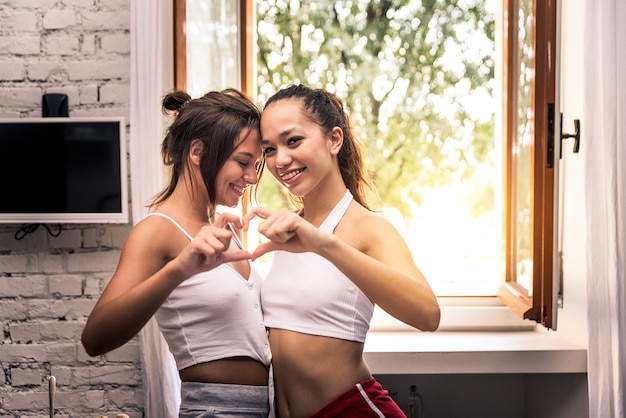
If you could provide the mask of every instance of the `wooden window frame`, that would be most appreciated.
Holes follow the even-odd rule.
[[[186,38],[185,26],[186,18],[186,0],[174,0],[173,10],[174,28],[174,85],[176,89],[186,90],[187,83],[187,79],[186,75],[187,71]]]
[[[534,139],[531,146],[532,160],[532,233],[531,248],[533,271],[531,292],[517,283],[515,242],[518,234],[514,220],[514,172],[515,156],[512,151],[517,139],[517,90],[518,86],[517,37],[518,0],[504,0],[502,9],[504,28],[503,32],[502,61],[507,64],[502,79],[503,139],[505,191],[503,195],[504,201],[504,251],[505,268],[503,285],[498,289],[497,296],[522,318],[533,320],[549,329],[556,329],[554,278],[558,277],[555,268],[556,253],[555,246],[556,226],[555,195],[555,154],[554,150],[556,77],[556,0],[533,0],[534,23],[533,38],[535,54],[534,61],[534,78],[532,98]],[[241,90],[253,98],[255,86],[254,73],[255,20],[254,0],[239,0],[240,11],[241,73]],[[186,89],[186,73],[185,0],[174,0],[174,50],[175,58],[174,71],[176,88]]]
[[[503,9],[504,35],[503,50],[503,62],[508,63],[503,78],[503,118],[505,186],[504,200],[505,216],[504,232],[505,280],[496,295],[522,318],[533,320],[549,329],[556,329],[556,316],[554,295],[555,261],[555,200],[555,161],[554,123],[556,88],[556,0],[535,0],[533,5],[534,25],[533,31],[534,69],[534,81],[532,89],[532,119],[531,170],[533,195],[531,199],[532,213],[531,228],[532,232],[531,247],[533,272],[532,277],[532,292],[517,284],[517,253],[515,249],[517,234],[514,211],[516,194],[513,168],[517,162],[512,151],[517,141],[517,92],[519,75],[517,58],[518,32],[518,0],[506,0]]]
[[[240,33],[241,57],[241,83],[240,90],[251,97],[253,97],[255,83],[254,82],[254,63],[255,23],[254,0],[239,0],[240,14],[240,19],[239,24],[242,29]],[[174,29],[174,82],[175,88],[185,90],[187,86],[187,74],[186,37],[185,25],[186,17],[186,0],[174,0],[174,5],[173,9]]]

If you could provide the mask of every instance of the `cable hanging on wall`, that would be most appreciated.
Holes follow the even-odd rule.
[[[54,237],[58,237],[62,230],[61,224],[55,224],[56,230],[54,233],[48,224],[32,223],[30,224],[22,224],[20,228],[16,232],[14,236],[16,240],[21,240],[27,235],[34,232],[41,226],[42,226],[47,230],[48,234]]]

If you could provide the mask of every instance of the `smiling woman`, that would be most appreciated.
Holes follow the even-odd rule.
[[[173,357],[182,383],[179,417],[191,417],[215,408],[243,413],[252,417],[267,417],[270,409],[269,373],[270,351],[260,305],[261,277],[249,260],[251,255],[239,246],[235,229],[242,228],[241,218],[231,213],[218,214],[218,206],[233,207],[238,205],[245,189],[258,182],[258,169],[261,156],[259,124],[261,110],[246,96],[235,89],[211,91],[193,100],[185,91],[173,91],[163,97],[162,111],[172,117],[161,146],[163,165],[169,168],[169,183],[149,201],[150,212],[133,227],[123,247],[117,268],[95,305],[84,327],[81,340],[87,353],[92,356],[103,355],[127,343],[154,317]]]
[[[277,182],[287,189],[299,211],[253,208],[244,218],[244,228],[255,215],[263,219],[257,230],[270,241],[258,246],[252,254],[253,259],[269,252],[274,252],[271,266],[264,280],[261,300],[270,343],[276,391],[276,404],[279,415],[286,417],[307,417],[368,416],[376,412],[378,416],[401,417],[406,416],[372,375],[363,357],[363,347],[376,304],[399,320],[421,331],[434,331],[439,325],[440,311],[435,295],[413,260],[408,248],[391,223],[369,209],[369,192],[374,191],[365,168],[362,145],[354,134],[342,101],[335,94],[297,84],[281,89],[266,102],[261,119],[262,146],[267,168]]]

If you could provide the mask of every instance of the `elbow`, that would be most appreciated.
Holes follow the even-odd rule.
[[[422,331],[429,332],[433,332],[437,330],[439,326],[441,317],[441,310],[438,303],[436,301],[433,305],[427,312],[424,316],[422,320],[421,326],[418,328]]]
[[[83,348],[84,347],[87,354],[91,357],[96,357],[105,353],[99,353],[98,351],[83,344]]]
[[[438,328],[440,323],[440,319],[441,315],[439,307],[437,306],[436,310],[435,310],[430,314],[425,322],[424,327],[421,331],[431,332],[435,332]]]
[[[81,341],[82,345],[86,352],[89,356],[94,357],[105,354],[105,351],[101,349],[100,345],[95,342],[94,339],[89,337],[89,333],[88,329],[84,329],[81,337]]]
[[[81,342],[83,347],[88,355],[92,357],[95,357],[99,355],[98,351],[97,351],[95,346],[88,341],[83,335],[81,338]]]
[[[435,305],[426,309],[421,309],[417,312],[413,313],[412,317],[408,318],[402,321],[420,331],[427,332],[432,332],[437,330],[439,326],[440,322],[440,317],[441,313],[438,304]],[[395,317],[399,319],[401,317]]]

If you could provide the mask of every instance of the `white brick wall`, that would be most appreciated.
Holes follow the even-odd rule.
[[[115,269],[121,248],[131,225],[96,225],[66,224],[58,237],[53,237],[42,227],[18,241],[15,237],[19,224],[0,224],[0,318],[3,334],[0,344],[0,418],[48,416],[48,378],[52,373],[57,379],[56,414],[62,417],[114,417],[120,410],[135,418],[143,417],[143,395],[138,342],[136,338],[124,346],[104,356],[92,358],[85,353],[80,342],[80,334],[94,303]],[[103,1],[99,0],[3,0],[0,9],[0,118],[41,116],[41,96],[46,93],[63,93],[68,95],[70,116],[123,116],[129,121],[130,92],[130,0]]]

